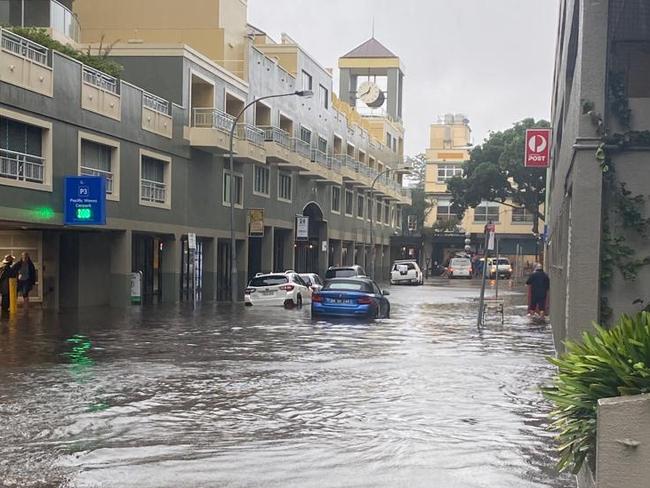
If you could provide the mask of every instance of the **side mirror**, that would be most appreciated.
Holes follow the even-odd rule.
[[[388,296],[390,295],[390,291],[386,290],[383,290],[382,293],[383,296]]]

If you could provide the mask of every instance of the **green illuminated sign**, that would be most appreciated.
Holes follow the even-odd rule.
[[[88,208],[77,208],[76,211],[76,218],[79,220],[91,220],[93,216],[92,213],[92,209]]]

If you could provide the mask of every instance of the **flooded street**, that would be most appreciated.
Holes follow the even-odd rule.
[[[301,310],[263,309],[207,305],[195,312],[184,307],[127,311],[88,310],[70,315],[44,316],[38,311],[0,325],[0,486],[19,487],[349,487],[570,488],[574,481],[556,473],[551,436],[545,429],[547,407],[537,389],[553,372],[543,357],[553,354],[550,328],[529,325],[521,293],[508,294],[505,326],[493,320],[479,333],[475,326],[478,283],[437,281],[421,287],[391,288],[392,318],[371,323],[311,321],[308,306]]]

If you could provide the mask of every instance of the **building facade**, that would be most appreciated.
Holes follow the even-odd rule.
[[[496,224],[496,233],[500,255],[509,257],[513,262],[517,261],[520,267],[533,264],[537,258],[537,239],[532,233],[533,221],[535,217],[523,208],[515,208],[495,202],[484,202],[475,208],[468,209],[461,220],[453,210],[451,196],[447,188],[447,181],[452,178],[463,176],[463,165],[469,159],[472,145],[471,130],[468,119],[463,114],[446,114],[430,127],[430,143],[425,155],[427,161],[425,183],[425,191],[431,202],[432,206],[428,214],[424,231],[426,252],[432,263],[444,264],[457,253],[464,252],[466,233],[471,234],[471,245],[474,252],[483,253],[485,225],[490,222]]]
[[[6,30],[0,31],[0,253],[31,251],[40,274],[36,294],[45,307],[122,306],[129,304],[132,273],[142,273],[144,302],[189,300],[196,290],[202,300],[228,300],[230,265],[230,191],[234,192],[238,287],[242,292],[249,277],[256,273],[291,269],[323,273],[330,264],[369,264],[374,251],[375,274],[379,279],[389,267],[389,239],[401,225],[401,208],[411,202],[402,185],[402,148],[385,145],[385,127],[401,129],[401,121],[377,113],[363,117],[333,94],[332,75],[287,36],[279,44],[246,23],[246,2],[239,0],[206,1],[203,9],[189,10],[176,1],[108,2],[76,1],[72,6],[54,2],[25,2],[26,8],[44,8],[42,18],[30,24],[28,11],[15,13],[16,1],[0,9],[4,23],[20,17],[22,25],[46,27],[54,38],[97,53],[101,46],[111,45],[110,57],[125,67],[120,80]],[[107,186],[107,225],[86,227],[63,226],[63,186],[65,175],[105,176]],[[261,96],[303,90],[313,90],[313,98],[290,96],[254,103],[235,128],[233,173],[228,173],[229,131],[244,105]],[[43,19],[45,13],[63,7],[75,22],[78,32]],[[250,216],[263,209],[263,236],[249,237]],[[298,239],[295,232],[297,216],[310,217],[307,235]],[[196,260],[191,257],[187,234],[197,235]],[[386,89],[383,98],[395,100],[397,95]]]
[[[647,131],[650,127],[650,78],[648,49],[650,45],[650,9],[644,0],[588,2],[581,0],[563,0],[561,4],[553,98],[553,158],[548,177],[548,207],[549,236],[547,254],[551,280],[551,314],[556,344],[560,350],[564,339],[579,339],[583,331],[592,329],[592,322],[605,322],[625,312],[634,312],[649,305],[650,269],[642,263],[649,253],[644,220],[649,217],[647,201],[650,174],[647,170],[648,148]]]

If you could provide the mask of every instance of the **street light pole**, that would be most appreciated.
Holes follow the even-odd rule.
[[[236,262],[236,240],[234,224],[235,219],[234,215],[235,197],[235,193],[233,173],[234,163],[234,138],[237,125],[239,121],[247,109],[259,101],[272,98],[277,98],[290,96],[311,97],[314,93],[309,90],[300,90],[288,93],[269,95],[260,97],[253,100],[244,106],[234,119],[230,130],[229,145],[229,164],[228,166],[229,176],[227,180],[229,185],[230,221],[230,266],[231,270],[229,283],[231,294],[231,302],[236,304],[238,296],[238,289],[236,285],[237,281],[238,273]]]

